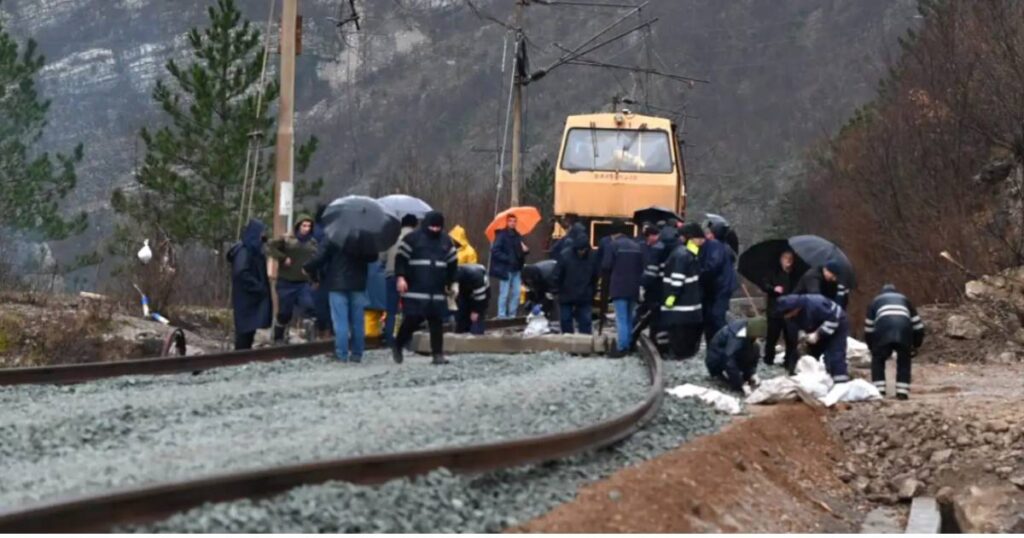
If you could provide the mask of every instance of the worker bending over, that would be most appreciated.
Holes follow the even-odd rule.
[[[456,333],[470,333],[476,335],[483,335],[485,328],[484,321],[490,299],[490,289],[485,266],[477,264],[464,264],[458,266],[456,281],[458,285],[456,323]]]
[[[763,338],[766,333],[766,321],[760,317],[747,320],[735,320],[720,329],[712,339],[707,349],[705,363],[711,377],[724,381],[734,390],[749,394],[753,386],[759,384],[756,375],[759,352],[756,342],[756,338]]]
[[[882,293],[876,297],[868,309],[865,324],[866,341],[872,353],[872,381],[884,395],[886,382],[885,375],[885,363],[895,351],[897,356],[896,395],[898,399],[905,400],[909,398],[911,378],[911,358],[922,344],[924,337],[924,325],[916,310],[907,297],[898,292],[893,284],[886,284],[882,289]]]
[[[835,383],[844,383],[850,381],[846,359],[847,341],[849,334],[849,324],[845,311],[833,301],[821,295],[787,295],[779,298],[777,304],[778,312],[783,314],[787,322],[787,330],[791,330],[794,334],[799,331],[807,332],[807,341],[814,349],[823,351],[826,369]],[[793,350],[787,351],[785,366],[790,375],[794,374],[797,357],[797,353]],[[818,351],[811,353],[817,357]]]

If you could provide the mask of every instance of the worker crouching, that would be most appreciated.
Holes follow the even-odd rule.
[[[894,352],[897,356],[896,395],[898,399],[905,400],[909,398],[911,379],[911,358],[922,344],[924,337],[924,324],[909,299],[897,291],[893,285],[887,284],[882,289],[882,293],[875,298],[868,310],[865,322],[866,340],[872,355],[872,381],[884,395],[885,389],[885,364]]]
[[[456,303],[457,309],[455,317],[456,321],[456,333],[470,333],[476,335],[482,335],[485,330],[484,319],[490,302],[490,289],[485,266],[477,264],[458,265],[456,281],[458,286]]]
[[[794,334],[801,330],[807,333],[807,341],[816,351],[811,354],[817,357],[823,351],[826,369],[835,383],[844,383],[850,381],[846,357],[847,342],[850,332],[848,319],[844,310],[832,300],[817,294],[808,295],[787,295],[778,299],[777,306],[778,312],[783,314],[787,322],[787,329]],[[785,366],[790,375],[794,374],[797,357],[796,350],[787,350]]]
[[[758,364],[759,352],[756,339],[765,337],[766,331],[766,322],[761,317],[747,320],[737,320],[730,322],[716,333],[708,346],[705,361],[710,377],[726,382],[731,389],[749,394],[752,388],[758,384],[756,373]]]
[[[393,348],[393,357],[396,363],[403,363],[403,348],[409,343],[413,334],[424,322],[428,323],[433,364],[447,364],[443,351],[443,320],[448,311],[448,289],[455,283],[457,274],[457,254],[450,238],[443,233],[444,217],[440,212],[431,212],[426,215],[420,228],[406,236],[399,245],[395,263],[396,285],[403,301],[403,321]]]

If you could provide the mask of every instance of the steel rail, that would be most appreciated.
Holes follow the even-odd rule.
[[[333,348],[333,341],[319,341],[310,343],[199,355],[170,357],[35,367],[0,369],[0,386],[31,384],[71,384],[115,377],[138,375],[155,375],[194,372],[194,373],[213,368],[234,366],[255,362],[267,362],[308,357],[331,352]],[[522,319],[491,320],[486,323],[489,329],[502,329],[523,325]],[[380,348],[380,341],[368,338],[367,347]]]
[[[608,420],[575,430],[502,442],[399,453],[373,455],[232,473],[192,480],[123,489],[99,495],[52,501],[0,512],[0,533],[49,532],[99,532],[125,525],[153,522],[204,504],[248,498],[262,498],[286,491],[297,486],[339,481],[361,484],[377,484],[400,478],[421,475],[443,467],[458,473],[475,473],[556,459],[585,451],[606,447],[632,435],[657,413],[663,397],[664,385],[660,355],[645,335],[640,342],[640,351],[649,375],[650,387],[643,400],[623,413]]]

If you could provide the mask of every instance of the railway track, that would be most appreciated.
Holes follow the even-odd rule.
[[[373,455],[275,467],[147,486],[126,488],[102,494],[54,500],[0,512],[0,532],[84,532],[109,530],[113,527],[157,521],[179,512],[207,503],[272,496],[298,486],[339,480],[359,484],[376,484],[399,478],[421,475],[442,467],[458,473],[475,473],[550,460],[610,445],[631,435],[658,411],[663,393],[661,358],[646,339],[641,344],[641,354],[650,384],[643,400],[624,412],[604,421],[574,430],[500,442],[417,451]],[[194,357],[180,357],[128,362],[120,367],[110,363],[27,369],[0,373],[0,384],[51,383],[73,383],[121,375],[180,373],[261,361],[272,361],[328,352],[332,345],[327,342]],[[513,326],[517,322],[503,323],[492,328]]]

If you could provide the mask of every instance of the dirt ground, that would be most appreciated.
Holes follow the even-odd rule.
[[[905,402],[894,400],[846,405],[827,411],[816,411],[800,403],[757,408],[750,417],[740,418],[721,432],[693,441],[666,455],[622,471],[581,491],[576,499],[519,528],[521,532],[857,532],[868,513],[878,507],[890,507],[905,522],[910,499],[900,497],[902,487],[914,495],[937,495],[943,503],[970,486],[1010,482],[1024,489],[1024,364],[950,363],[936,356],[921,358],[915,364],[912,400]]]

